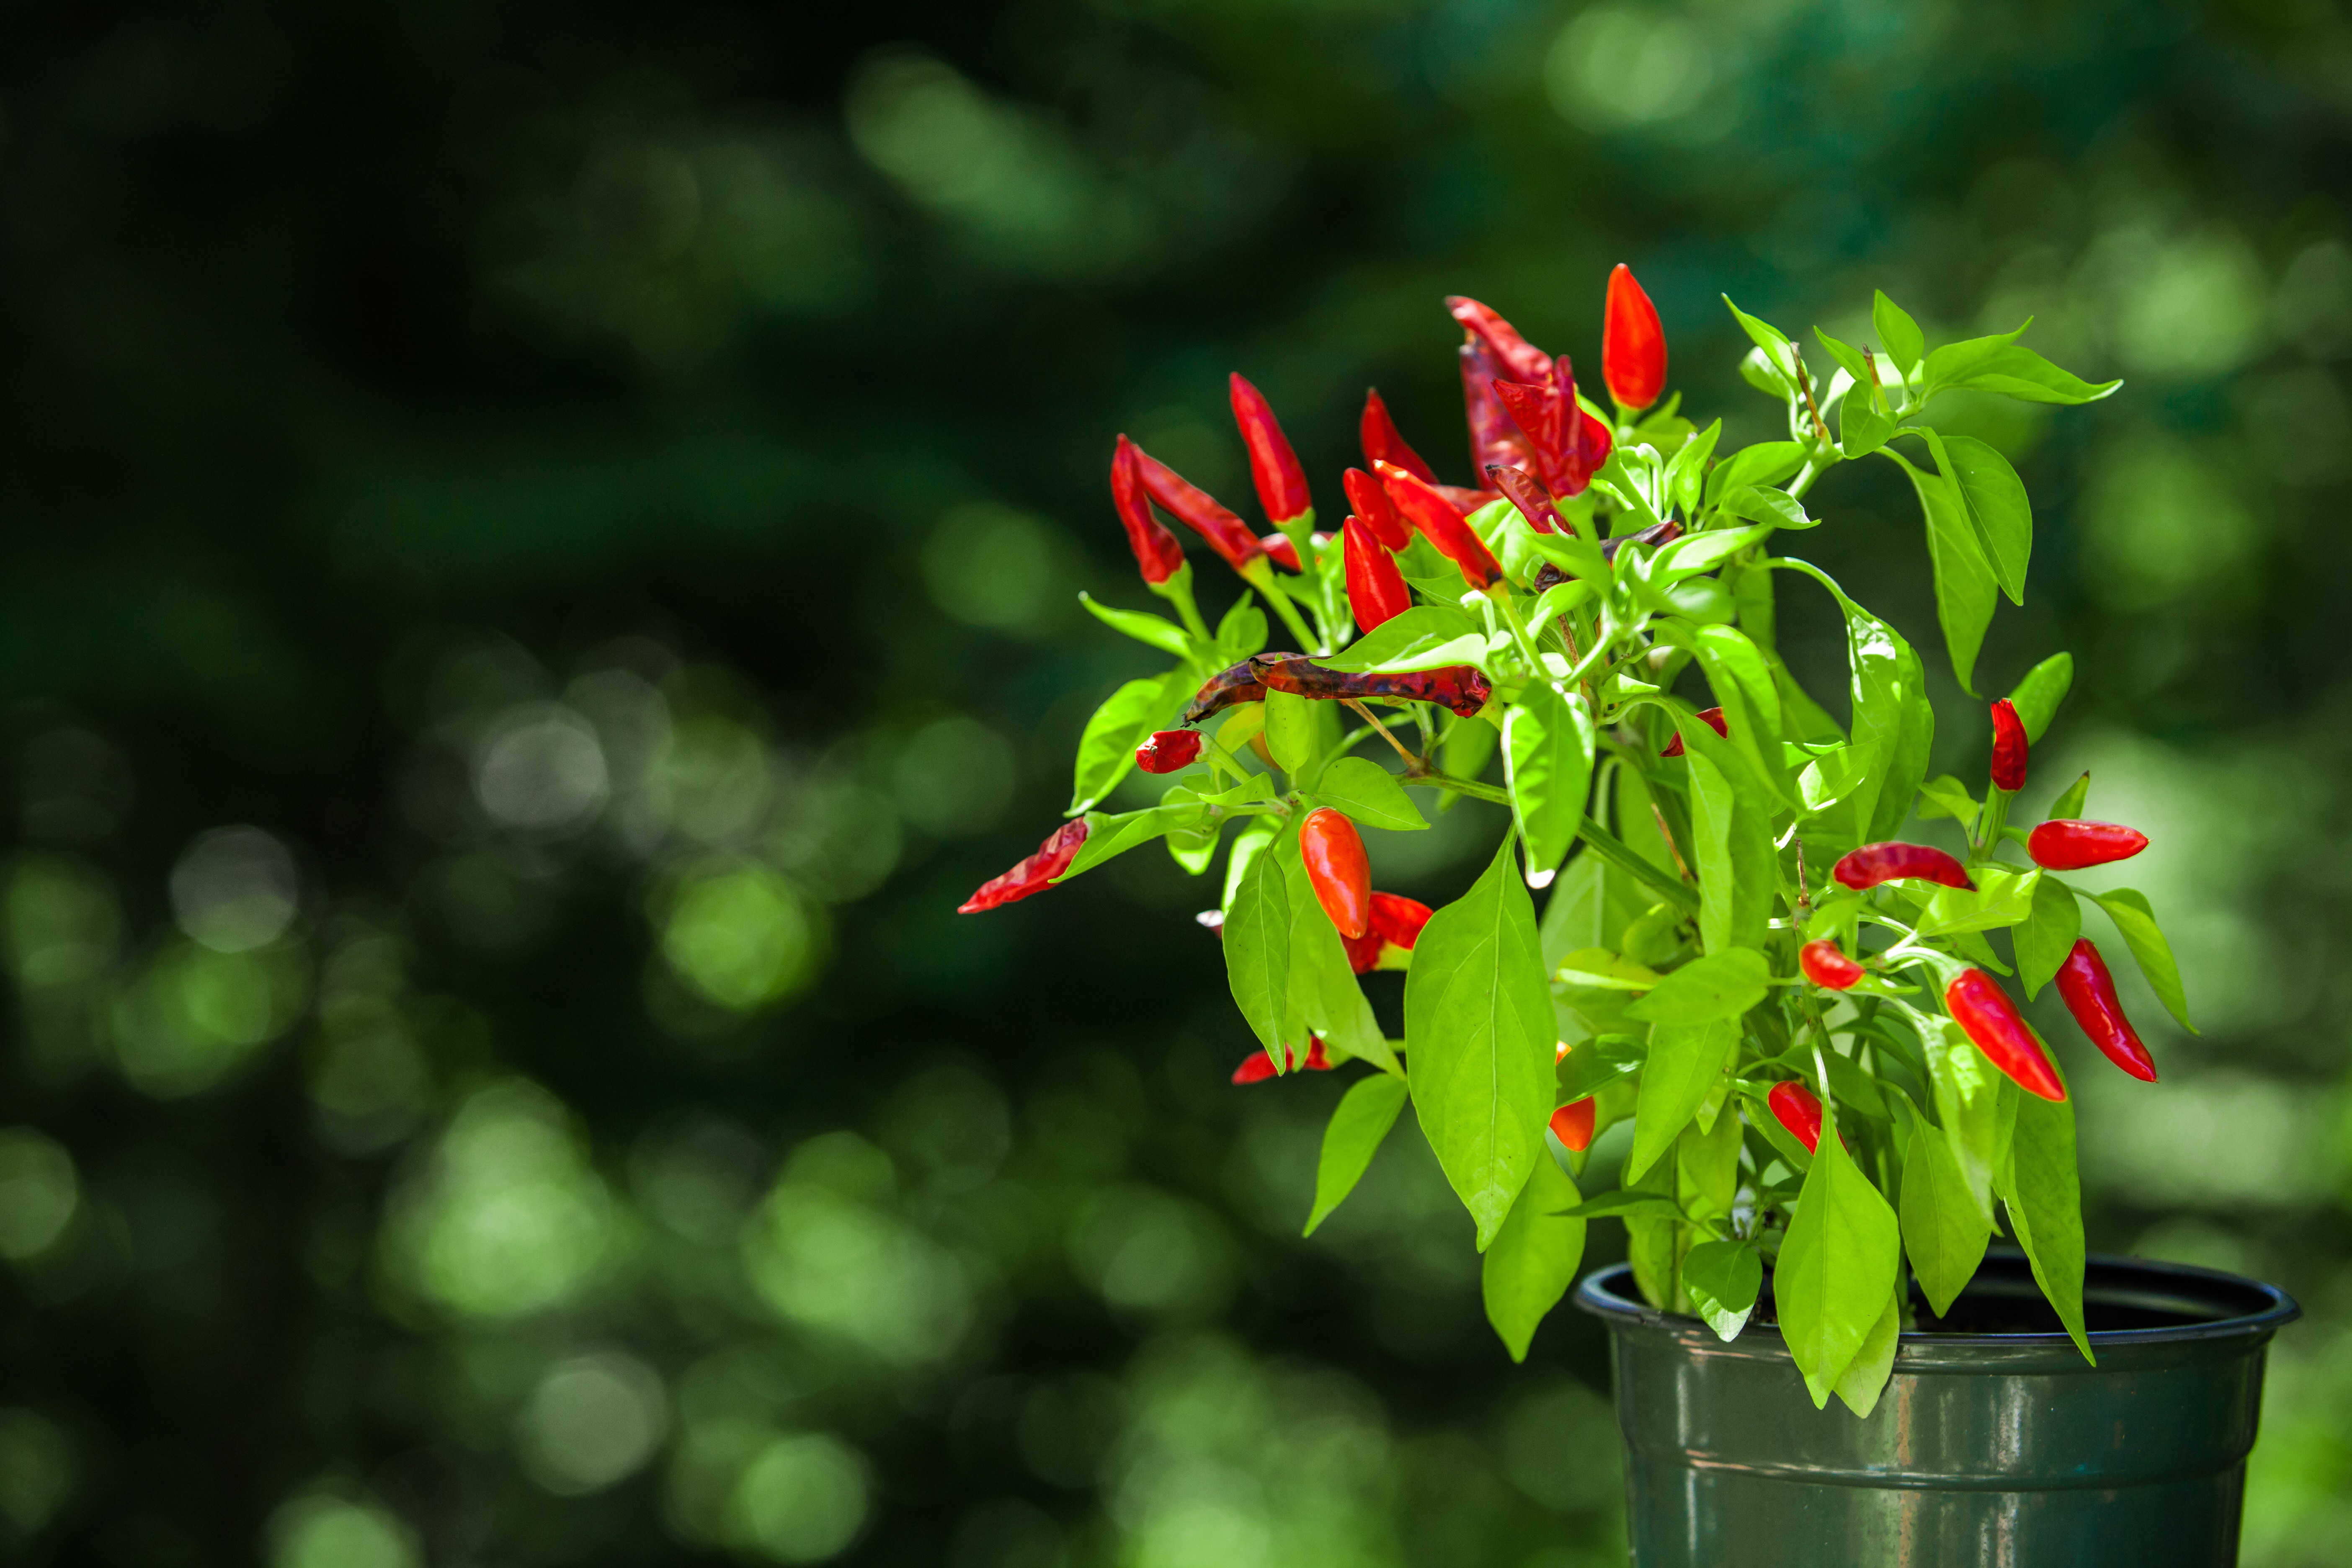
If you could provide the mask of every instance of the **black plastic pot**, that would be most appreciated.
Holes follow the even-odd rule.
[[[1629,1535],[1637,1568],[1846,1568],[1850,1565],[2227,1565],[2236,1563],[2246,1458],[2255,1439],[2266,1344],[2301,1309],[2281,1289],[2216,1271],[2095,1256],[2089,1260],[2084,1300],[2097,1367],[2085,1363],[2042,1300],[2021,1256],[1994,1252],[1936,1331],[1902,1334],[1890,1384],[1870,1417],[1858,1420],[1837,1400],[1816,1411],[1764,1301],[1742,1336],[1727,1345],[1696,1319],[1657,1312],[1640,1301],[1624,1264],[1586,1277],[1576,1300],[1612,1329],[1618,1412],[1626,1450]]]

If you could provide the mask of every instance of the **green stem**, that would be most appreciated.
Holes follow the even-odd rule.
[[[1700,902],[1697,891],[1640,855],[1588,816],[1580,826],[1580,834],[1590,847],[1605,859],[1664,895],[1667,900],[1687,911],[1696,911]]]
[[[1509,589],[1504,587],[1501,592],[1489,597],[1489,602],[1495,605],[1507,623],[1523,654],[1529,662],[1532,673],[1540,678],[1546,674],[1544,663],[1524,623],[1511,604]]]
[[[1474,781],[1460,779],[1432,768],[1417,766],[1400,775],[1400,783],[1423,784],[1507,805],[1510,804],[1507,793],[1503,789]]]
[[[1299,640],[1301,651],[1320,656],[1324,653],[1323,640],[1311,632],[1300,616],[1286,590],[1277,582],[1271,579],[1272,586],[1266,595],[1288,628]]]
[[[1181,619],[1192,634],[1204,642],[1213,642],[1213,637],[1195,602],[1187,573],[1181,580],[1172,578],[1162,588],[1163,595],[1175,605]]]

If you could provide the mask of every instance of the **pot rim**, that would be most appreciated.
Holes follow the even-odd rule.
[[[2258,1298],[2268,1303],[2255,1310],[2166,1327],[2089,1331],[2087,1338],[2095,1349],[2266,1337],[2303,1316],[2300,1305],[2284,1289],[2242,1276],[2191,1265],[2093,1253],[2085,1258],[2085,1295],[2103,1293],[2112,1297],[2158,1292],[2195,1300],[2201,1286],[2208,1300],[2219,1290]],[[1679,1332],[1696,1331],[1710,1344],[1731,1351],[1699,1317],[1659,1310],[1622,1288],[1631,1283],[1632,1264],[1621,1261],[1586,1274],[1575,1290],[1576,1306],[1620,1328],[1637,1325]],[[1899,1333],[1898,1345],[1927,1350],[1976,1346],[1987,1351],[2056,1349],[2072,1345],[2066,1332],[1964,1333],[1908,1330]],[[2023,1254],[2007,1247],[1988,1251],[1987,1260],[2025,1265]],[[1777,1323],[1757,1322],[1748,1331],[1763,1331],[1776,1343],[1781,1340]]]

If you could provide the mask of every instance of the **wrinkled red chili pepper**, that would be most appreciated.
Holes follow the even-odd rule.
[[[2076,819],[2054,819],[2037,826],[2028,836],[2028,853],[2037,865],[2053,870],[2074,870],[2128,858],[2141,852],[2150,841],[2144,833],[2121,825]]]
[[[1717,707],[1698,711],[1696,717],[1706,722],[1718,733],[1727,739],[1727,721],[1721,708]],[[1685,754],[1685,745],[1682,735],[1678,731],[1660,754],[1664,757],[1677,757]]]
[[[1262,1048],[1244,1060],[1233,1073],[1231,1081],[1237,1085],[1254,1084],[1276,1076],[1272,1058]],[[1297,1060],[1296,1053],[1286,1047],[1286,1058],[1292,1070],[1330,1071],[1334,1065],[1328,1060],[1323,1042],[1319,1037],[1310,1036],[1307,1055],[1303,1064]]]
[[[2073,1016],[2103,1054],[2128,1074],[2145,1081],[2157,1081],[2158,1075],[2152,1057],[2120,1005],[2113,977],[2094,942],[2079,938],[2054,976],[2057,989]]]
[[[1486,471],[1497,489],[1538,532],[1570,532],[1559,511],[1555,499],[1540,479],[1526,470],[1495,464]]]
[[[1834,942],[1817,940],[1801,945],[1799,955],[1801,967],[1807,978],[1816,984],[1830,990],[1844,991],[1855,984],[1864,974],[1864,966],[1842,952]]]
[[[1152,512],[1143,483],[1139,461],[1140,450],[1123,434],[1118,437],[1111,471],[1111,486],[1116,507],[1141,574],[1148,584],[1158,585],[1183,569],[1184,558],[1181,542]]]
[[[2030,746],[2026,730],[2012,702],[2006,697],[1991,704],[1991,719],[1994,733],[1990,767],[1990,780],[1995,787],[2012,793],[2023,789],[2028,774]]]
[[[1265,553],[1258,538],[1239,517],[1139,447],[1136,448],[1143,484],[1153,500],[1202,536],[1231,567],[1245,575]]]
[[[1041,844],[1038,849],[1004,873],[982,885],[961,907],[959,913],[981,912],[1023,900],[1046,889],[1054,879],[1066,870],[1082,847],[1088,832],[1087,821],[1082,817],[1066,823]]]
[[[1280,527],[1313,510],[1304,469],[1264,395],[1238,373],[1233,373],[1228,380],[1231,406],[1249,455],[1255,486],[1268,519]]]
[[[1308,882],[1323,910],[1343,938],[1360,939],[1368,933],[1371,897],[1368,857],[1359,830],[1344,814],[1328,807],[1319,807],[1308,814],[1300,826],[1300,850]]]
[[[1819,1099],[1801,1083],[1795,1080],[1784,1080],[1775,1084],[1767,1095],[1768,1107],[1777,1121],[1811,1153],[1817,1151],[1822,1126],[1823,1108]]]
[[[1350,468],[1343,471],[1343,488],[1354,516],[1361,520],[1383,546],[1393,551],[1402,551],[1411,543],[1411,531],[1397,512],[1384,488],[1374,476],[1360,468]]]
[[[1576,496],[1587,489],[1591,474],[1607,460],[1612,439],[1606,425],[1584,412],[1577,402],[1572,368],[1566,355],[1543,377],[1532,382],[1496,381],[1495,395],[1528,438],[1545,482],[1557,496]]]
[[[1919,879],[1958,889],[1973,889],[1975,886],[1959,862],[1949,854],[1931,847],[1896,842],[1885,842],[1863,846],[1843,857],[1832,868],[1835,880],[1851,889],[1864,889],[1891,879]]]
[[[1524,382],[1539,381],[1549,375],[1550,363],[1544,352],[1526,341],[1507,320],[1477,300],[1461,296],[1448,296],[1444,301],[1450,313],[1473,339],[1479,342],[1512,380]]]
[[[1983,971],[1972,967],[1965,970],[1945,988],[1946,1009],[1993,1066],[2028,1092],[2050,1101],[2063,1101],[2066,1097],[2063,1084],[2011,1000],[1998,984]]]
[[[1360,442],[1368,466],[1385,461],[1405,469],[1426,482],[1437,483],[1433,469],[1402,438],[1377,390],[1368,388],[1366,405],[1360,421]],[[1360,503],[1357,508],[1360,515],[1363,512]]]
[[[1137,764],[1145,773],[1158,774],[1179,771],[1195,762],[1203,747],[1203,736],[1196,730],[1158,731],[1138,748],[1136,754]]]
[[[1347,595],[1359,631],[1368,633],[1411,606],[1411,595],[1394,558],[1360,518],[1350,515],[1343,526],[1344,571]]]
[[[1582,1152],[1590,1147],[1594,1134],[1597,1107],[1593,1098],[1589,1096],[1556,1109],[1549,1121],[1549,1131],[1570,1152]]]
[[[1502,578],[1500,564],[1469,525],[1461,511],[1431,486],[1393,465],[1378,464],[1375,470],[1401,515],[1441,552],[1455,563],[1471,587],[1486,589]]]
[[[1602,358],[1603,378],[1614,400],[1629,412],[1637,412],[1654,405],[1664,386],[1668,356],[1662,324],[1653,303],[1625,264],[1621,263],[1611,272],[1606,297]]]
[[[1194,725],[1231,706],[1263,700],[1266,692],[1250,660],[1244,660],[1214,675],[1203,685],[1183,712],[1182,721],[1186,725]]]
[[[1494,392],[1496,382],[1506,379],[1500,363],[1483,342],[1474,337],[1457,349],[1473,471],[1483,474],[1487,468],[1497,465],[1536,469],[1540,468],[1532,446]]]
[[[1405,950],[1412,949],[1433,911],[1425,904],[1406,897],[1385,892],[1375,892],[1371,899],[1370,931],[1391,944]]]

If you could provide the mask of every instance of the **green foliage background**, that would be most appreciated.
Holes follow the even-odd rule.
[[[0,701],[15,796],[0,924],[14,1003],[0,1085],[0,1531],[21,1561],[303,1567],[745,1559],[1001,1567],[1622,1562],[1615,1444],[1598,1330],[1563,1312],[1517,1370],[1483,1324],[1465,1223],[1414,1134],[1398,1135],[1349,1205],[1300,1241],[1332,1078],[1226,1085],[1251,1041],[1192,911],[1216,900],[1156,854],[983,919],[949,911],[1054,825],[1085,714],[1149,660],[1082,615],[1075,591],[1141,605],[1103,484],[1120,428],[1236,506],[1249,491],[1222,378],[1240,367],[1275,400],[1332,516],[1366,383],[1451,478],[1465,470],[1445,292],[1473,293],[1594,373],[1605,269],[1630,260],[1664,312],[1685,405],[1769,434],[1717,296],[1853,339],[1875,285],[1948,334],[2035,322],[2035,345],[2122,394],[2053,419],[2000,404],[1938,419],[2018,462],[2043,522],[2033,597],[1995,621],[1979,683],[1993,691],[2062,647],[2082,670],[2025,804],[2092,768],[2094,810],[2154,837],[2130,875],[2162,908],[2207,1034],[2189,1038],[2124,978],[2166,1079],[2130,1085],[2051,1017],[2079,1096],[2092,1245],[2263,1273],[2311,1310],[2277,1345],[2249,1502],[2249,1563],[2330,1562],[2352,1522],[2352,1099],[2346,1081],[2347,669],[2341,631],[2352,342],[2352,23],[2322,2],[1989,4],[1071,0],[866,9],[226,4],[15,16],[0,36]],[[1824,485],[1822,562],[1925,649],[1937,647],[1915,504],[1891,468]],[[1469,884],[1499,824],[1466,805],[1431,835],[1374,837],[1379,885],[1442,900]],[[1835,627],[1792,616],[1781,640],[1815,692],[1837,690]],[[1980,775],[1986,736],[1947,723],[1935,768]]]

